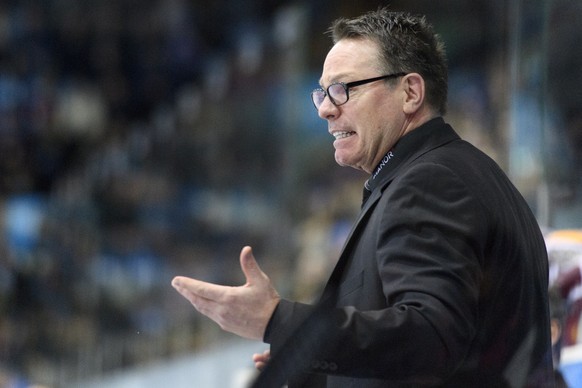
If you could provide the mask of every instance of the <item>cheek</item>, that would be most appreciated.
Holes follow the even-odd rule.
[[[387,140],[386,136],[387,134],[385,129],[380,123],[376,122],[370,122],[365,132],[364,136],[366,147],[370,149],[376,150],[379,148],[383,147]]]

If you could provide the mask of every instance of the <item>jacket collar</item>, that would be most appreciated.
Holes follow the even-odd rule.
[[[449,125],[445,123],[442,117],[437,117],[425,123],[403,136],[388,153],[376,168],[368,180],[368,187],[373,191],[377,187],[387,180],[391,179],[407,161],[413,160],[432,149],[452,140],[459,138]]]
[[[432,119],[413,130],[408,133],[400,139],[375,170],[366,183],[367,188],[371,191],[371,195],[362,208],[362,213],[378,200],[383,190],[389,182],[393,180],[394,178],[402,168],[427,152],[451,141],[459,139],[459,137],[450,125],[446,124],[442,116]]]

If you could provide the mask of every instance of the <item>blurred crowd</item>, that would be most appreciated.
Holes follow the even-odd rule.
[[[50,2],[10,1],[0,4],[0,314],[0,386],[3,378],[57,384],[195,350],[212,342],[220,334],[183,304],[168,284],[175,274],[188,274],[225,284],[241,281],[237,261],[242,244],[252,244],[258,254],[268,255],[273,277],[280,273],[282,285],[294,281],[284,276],[292,266],[294,232],[288,227],[307,207],[288,210],[297,180],[310,177],[288,176],[293,163],[311,163],[283,148],[296,119],[282,126],[280,105],[294,97],[283,94],[283,84],[294,79],[291,71],[281,79],[278,67],[293,57],[305,11],[302,7],[276,7],[270,2],[108,1],[55,0]],[[333,161],[330,157],[311,169],[325,169]],[[306,134],[305,142],[317,142],[322,136]],[[311,109],[305,92],[305,107]]]
[[[204,348],[224,334],[194,313],[169,286],[171,278],[178,273],[229,285],[242,282],[237,260],[241,246],[249,243],[282,292],[309,300],[315,293],[337,255],[358,206],[364,177],[335,167],[332,149],[325,125],[316,115],[307,96],[318,80],[321,62],[330,43],[323,32],[333,17],[377,6],[377,2],[343,2],[332,10],[330,0],[282,5],[275,1],[97,0],[53,0],[45,2],[8,0],[0,3],[0,387],[8,379],[54,385]],[[453,31],[445,31],[455,69],[451,72],[451,119],[464,136],[495,156],[500,150],[504,112],[497,66],[494,74],[475,53],[493,52],[503,37],[484,17],[468,17],[476,33],[471,43]],[[497,13],[500,2],[482,1],[470,6]],[[427,0],[417,11],[437,11]]]

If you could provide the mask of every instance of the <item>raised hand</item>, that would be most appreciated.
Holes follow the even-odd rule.
[[[178,276],[172,280],[172,286],[194,306],[194,308],[214,321],[224,330],[248,339],[262,340],[267,325],[280,299],[269,278],[259,267],[253,255],[251,247],[246,246],[241,250],[240,259],[240,265],[247,281],[244,285],[236,287],[218,285],[186,277]]]

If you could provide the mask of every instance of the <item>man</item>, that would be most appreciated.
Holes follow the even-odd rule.
[[[177,276],[172,285],[199,310],[214,320],[224,329],[247,338],[262,339],[271,345],[271,354],[255,355],[256,366],[264,368],[257,386],[278,386],[287,378],[292,386],[363,387],[421,386],[498,387],[551,386],[552,371],[548,305],[547,260],[543,237],[527,204],[494,161],[460,138],[442,118],[446,109],[447,71],[443,45],[424,18],[382,9],[351,20],[339,19],[331,27],[334,44],[324,62],[320,88],[312,92],[312,99],[320,117],[328,122],[329,132],[334,136],[335,158],[339,165],[357,168],[371,175],[366,183],[364,203],[318,305],[314,306],[282,300],[267,277],[259,268],[249,247],[242,249],[240,261],[248,283],[240,287],[219,286]]]

